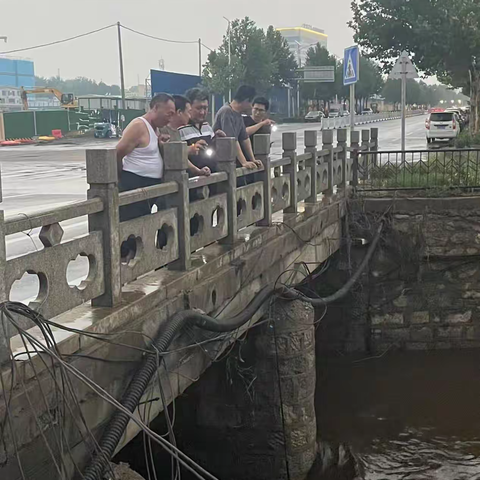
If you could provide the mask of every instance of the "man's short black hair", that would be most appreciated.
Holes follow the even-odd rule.
[[[179,110],[183,112],[185,111],[187,104],[191,104],[190,100],[185,96],[183,95],[178,95],[176,94],[172,96],[175,104],[175,110],[177,111]]]
[[[185,92],[185,98],[186,96],[192,105],[194,101],[198,101],[202,102],[209,99],[209,96],[207,91],[201,88],[196,87],[190,89]]]
[[[266,106],[265,107],[266,111],[268,111],[270,107],[270,103],[268,99],[262,96],[257,96],[259,97],[255,97],[252,103],[253,103],[253,105],[257,104]]]
[[[247,85],[243,85],[238,88],[238,89],[233,97],[234,100],[240,103],[246,101],[252,101],[255,96],[256,92],[255,88]]]
[[[167,101],[171,101],[174,102],[174,100],[172,96],[166,93],[158,93],[151,99],[150,104],[150,109],[152,109],[158,104],[165,104],[169,102]]]

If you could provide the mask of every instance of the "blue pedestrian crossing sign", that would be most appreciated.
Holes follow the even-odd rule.
[[[351,46],[353,47],[346,48],[344,52],[344,58],[343,71],[344,85],[351,85],[356,83],[359,79],[359,46]]]

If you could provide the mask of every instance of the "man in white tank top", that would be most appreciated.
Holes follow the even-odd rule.
[[[119,190],[123,191],[146,187],[161,183],[163,175],[163,159],[159,147],[159,139],[157,135],[157,130],[166,126],[175,113],[175,105],[172,97],[164,93],[160,93],[151,99],[149,111],[143,116],[133,120],[124,131],[122,138],[116,147],[119,178]],[[120,222],[127,221],[142,216],[150,214],[153,204],[157,203],[155,199],[151,199],[120,207]],[[133,238],[122,243],[121,248],[121,257],[127,261],[135,256],[136,242]]]
[[[159,147],[157,130],[166,126],[175,113],[175,105],[172,97],[164,92],[154,96],[150,103],[150,109],[144,116],[134,119],[125,130],[121,139],[116,148],[119,177],[119,190],[123,191],[141,188],[161,183],[163,175],[163,160]],[[120,221],[126,221],[141,216],[149,214],[155,200],[138,202],[120,208]]]

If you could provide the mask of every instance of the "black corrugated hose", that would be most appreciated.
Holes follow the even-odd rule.
[[[345,285],[331,296],[324,298],[310,298],[294,289],[283,286],[276,289],[272,286],[265,287],[240,314],[229,319],[220,320],[193,310],[188,310],[176,313],[168,322],[165,328],[161,330],[154,340],[155,350],[160,354],[165,353],[177,334],[188,324],[213,332],[228,332],[236,330],[248,322],[263,303],[267,301],[274,293],[286,298],[306,301],[316,306],[330,304],[344,297],[357,281],[369,262],[378,244],[383,227],[383,221],[378,228],[376,235],[372,241],[367,252],[358,269]],[[84,475],[84,480],[100,480],[118,444],[129,421],[129,416],[118,410],[113,415],[99,443],[100,453],[95,455]],[[133,413],[136,408],[158,367],[158,356],[149,354],[129,385],[121,401],[123,406]]]

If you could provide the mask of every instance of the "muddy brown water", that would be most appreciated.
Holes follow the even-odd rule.
[[[328,443],[327,456],[334,464],[344,451],[351,451],[357,463],[357,477],[369,480],[422,480],[427,479],[456,480],[480,480],[480,351],[453,351],[391,353],[375,359],[364,359],[357,357],[317,358],[317,389],[316,402],[319,440]],[[343,474],[332,466],[327,474],[316,473],[311,477],[319,480],[328,479],[353,478],[350,471]]]

